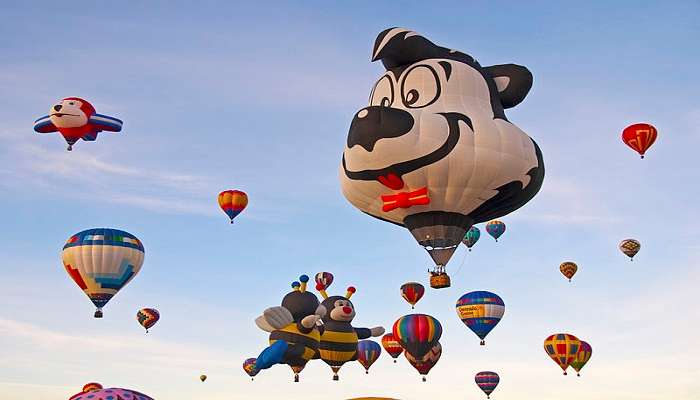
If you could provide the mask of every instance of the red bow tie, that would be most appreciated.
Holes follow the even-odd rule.
[[[386,212],[399,208],[408,208],[415,205],[426,205],[430,203],[427,187],[422,187],[424,188],[409,192],[402,192],[392,195],[383,195],[381,196],[383,203],[383,211]]]

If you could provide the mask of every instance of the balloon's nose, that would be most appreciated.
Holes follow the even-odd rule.
[[[343,312],[346,314],[350,314],[352,312],[352,308],[348,306],[344,306],[343,308]]]
[[[411,114],[404,110],[393,108],[377,106],[370,106],[359,111],[355,116],[351,124],[347,140],[347,147],[351,148],[356,145],[359,145],[369,152],[372,151],[377,141],[384,138],[392,138],[399,137],[410,132],[414,124],[414,120]]]
[[[53,108],[54,110],[58,112],[59,111],[62,109],[62,105],[55,105]]]

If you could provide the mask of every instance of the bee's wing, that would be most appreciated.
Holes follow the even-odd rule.
[[[272,332],[276,329],[266,321],[264,314],[255,319],[255,322],[258,327],[264,331],[268,332]]]
[[[280,329],[294,322],[291,312],[284,307],[280,306],[270,307],[264,311],[262,316],[267,324],[275,329]]]

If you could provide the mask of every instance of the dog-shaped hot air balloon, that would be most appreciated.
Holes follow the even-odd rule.
[[[36,120],[34,126],[34,130],[39,133],[49,133],[58,131],[64,138],[68,144],[67,150],[71,152],[73,144],[81,139],[85,141],[95,141],[99,132],[103,131],[118,132],[122,129],[123,122],[116,118],[101,114],[97,114],[95,109],[90,103],[83,99],[76,97],[69,97],[63,99],[51,107],[50,114],[42,117]]]
[[[444,268],[471,225],[506,215],[527,203],[540,189],[545,174],[541,151],[530,137],[506,118],[504,110],[516,106],[525,98],[532,84],[532,75],[526,67],[512,64],[484,67],[467,54],[436,45],[419,34],[403,28],[391,28],[380,33],[375,42],[372,61],[381,60],[386,70],[371,91],[370,104],[356,113],[351,123],[340,167],[340,179],[343,194],[353,205],[371,216],[406,227],[429,253],[436,265],[433,274],[446,276]]]

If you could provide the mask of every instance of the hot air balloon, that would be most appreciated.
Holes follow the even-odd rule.
[[[581,342],[574,335],[563,333],[551,335],[544,340],[544,349],[553,361],[559,365],[563,371],[563,375],[567,375],[566,370],[576,357],[579,351]]]
[[[371,366],[379,357],[381,353],[381,346],[377,343],[373,341],[369,340],[362,340],[358,342],[357,353],[357,360],[365,369],[367,374]]]
[[[622,133],[622,141],[628,146],[638,153],[643,160],[645,152],[654,144],[657,137],[657,131],[655,127],[647,123],[636,123],[625,128]]]
[[[50,114],[37,119],[34,124],[34,130],[39,133],[49,133],[58,131],[64,138],[68,144],[67,150],[71,152],[73,144],[81,139],[85,141],[96,141],[99,132],[105,131],[118,132],[122,129],[123,122],[116,118],[96,113],[95,108],[86,100],[76,97],[69,97],[63,99],[51,106]]]
[[[115,400],[119,399],[132,400],[153,400],[153,398],[149,396],[131,389],[111,388],[104,389],[99,383],[89,383],[83,387],[82,391],[70,397],[69,400]]]
[[[347,200],[363,212],[380,220],[407,228],[435,262],[434,273],[446,275],[445,267],[468,230],[473,225],[506,215],[527,203],[540,189],[545,174],[542,155],[537,145],[525,132],[507,120],[504,110],[516,106],[526,97],[532,85],[532,75],[526,67],[511,64],[482,67],[471,55],[436,45],[420,34],[403,28],[389,28],[376,37],[372,60],[383,62],[385,69],[371,91],[369,105],[356,112],[351,123],[339,170],[342,191]],[[441,283],[432,287],[448,287],[443,278]]]
[[[575,358],[569,365],[577,372],[577,376],[580,376],[580,371],[586,364],[592,356],[592,347],[588,343],[584,341],[580,341],[580,348]]]
[[[498,384],[500,380],[499,376],[497,373],[489,371],[483,371],[475,374],[475,381],[479,388],[486,394],[488,399],[490,399],[490,394],[494,391]]]
[[[497,241],[500,236],[506,231],[506,225],[502,221],[494,220],[487,223],[486,228],[487,233],[491,236]]]
[[[403,348],[401,346],[400,342],[395,339],[393,333],[386,333],[382,338],[381,342],[383,347],[390,356],[394,359],[394,363],[396,363],[396,358],[403,352]]]
[[[480,344],[485,345],[485,338],[489,333],[499,322],[504,314],[505,309],[505,305],[502,299],[496,294],[486,291],[474,291],[463,295],[456,303],[456,308],[457,314],[464,324],[478,336],[481,340]]]
[[[218,202],[220,207],[227,215],[230,219],[230,223],[233,224],[234,218],[244,210],[248,203],[248,198],[246,193],[238,190],[225,190],[218,195]]]
[[[201,382],[204,382],[207,378],[207,376],[202,374],[199,378]]]
[[[409,282],[402,285],[400,289],[402,297],[412,306],[412,309],[415,308],[415,304],[423,297],[425,290],[422,284],[415,282]]]
[[[153,308],[142,308],[137,313],[137,320],[146,330],[147,334],[149,329],[159,320],[160,316],[159,312]]]
[[[317,288],[318,287],[323,287],[325,291],[333,282],[334,277],[332,273],[328,272],[320,272],[315,275],[315,280]]]
[[[478,227],[474,226],[472,226],[467,232],[462,240],[462,243],[467,246],[469,251],[471,252],[471,248],[477,243],[480,237],[480,231]]]
[[[97,308],[94,318],[102,318],[102,309],[114,295],[137,275],[141,268],[144,258],[144,246],[134,235],[120,230],[108,228],[97,228],[83,231],[71,236],[63,247],[62,260],[68,274],[90,299]]]
[[[560,264],[560,272],[570,281],[577,271],[578,268],[576,263],[567,261]]]
[[[251,378],[252,381],[256,375],[257,375],[259,371],[255,367],[256,358],[249,358],[244,361],[242,365],[243,369]]]
[[[442,327],[439,321],[435,318],[429,315],[421,314],[409,314],[398,319],[393,326],[393,337],[398,340],[404,350],[416,359],[422,359],[438,341],[442,333]]]
[[[426,376],[432,368],[436,365],[439,360],[441,356],[442,350],[441,344],[438,342],[422,357],[413,357],[410,353],[406,352],[404,354],[406,358],[409,362],[422,376],[422,381],[425,382],[426,380]]]
[[[634,239],[625,239],[620,243],[619,248],[624,254],[630,258],[630,261],[633,261],[633,257],[638,253],[641,247],[640,242]]]

